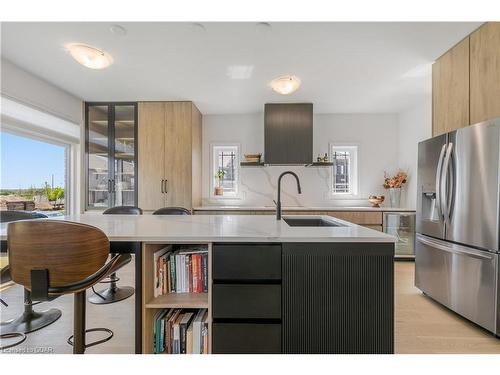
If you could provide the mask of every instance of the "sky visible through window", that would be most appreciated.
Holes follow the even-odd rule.
[[[52,174],[54,177],[54,186],[64,187],[65,175],[65,151],[64,147],[2,132],[0,134],[0,147],[1,145],[0,160],[1,171],[0,178],[0,189],[24,189],[32,187],[40,187],[44,186],[45,182],[52,183]]]

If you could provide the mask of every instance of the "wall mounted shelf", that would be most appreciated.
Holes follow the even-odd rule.
[[[314,162],[310,164],[305,165],[307,166],[305,167],[330,167],[334,165],[332,162]]]
[[[242,161],[241,163],[240,161],[240,166],[243,167],[263,167],[265,166],[264,162],[248,162]]]

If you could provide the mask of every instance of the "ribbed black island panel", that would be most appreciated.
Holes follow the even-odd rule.
[[[394,245],[383,243],[298,243],[282,245],[282,344],[284,353],[394,353]]]

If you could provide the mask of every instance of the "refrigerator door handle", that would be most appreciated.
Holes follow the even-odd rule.
[[[443,172],[441,175],[441,181],[440,185],[441,191],[441,201],[442,209],[441,211],[443,215],[445,223],[448,223],[450,220],[450,207],[451,201],[449,197],[453,195],[448,196],[449,191],[448,184],[449,175],[450,167],[450,160],[453,148],[453,143],[449,142],[447,149],[442,168]]]
[[[446,144],[443,144],[438,161],[438,163],[436,173],[436,205],[438,212],[439,217],[444,220],[444,214],[442,209],[441,190],[441,178],[444,155],[446,150]]]
[[[480,259],[486,259],[490,260],[494,259],[494,254],[490,253],[486,251],[475,250],[470,250],[462,246],[455,244],[445,243],[441,241],[431,239],[423,236],[417,233],[416,240],[421,243],[450,253],[465,255]]]

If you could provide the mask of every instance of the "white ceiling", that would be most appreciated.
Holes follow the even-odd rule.
[[[2,23],[2,56],[30,72],[87,101],[164,100],[193,100],[204,114],[241,113],[261,112],[265,102],[296,101],[314,102],[315,113],[366,113],[399,112],[417,103],[430,94],[431,86],[430,63],[481,24],[469,22],[411,23],[271,23],[271,31],[262,31],[252,23],[204,23],[205,32],[189,23],[120,23],[127,31],[126,35],[120,36],[110,32],[111,23]],[[85,68],[74,61],[63,47],[69,41],[89,44],[109,52],[114,57],[114,64],[107,69],[98,71]],[[301,77],[302,87],[291,96],[282,96],[273,92],[268,86],[269,81],[283,74],[293,74]],[[227,74],[228,66],[253,66],[251,78],[244,80],[231,79]]]

